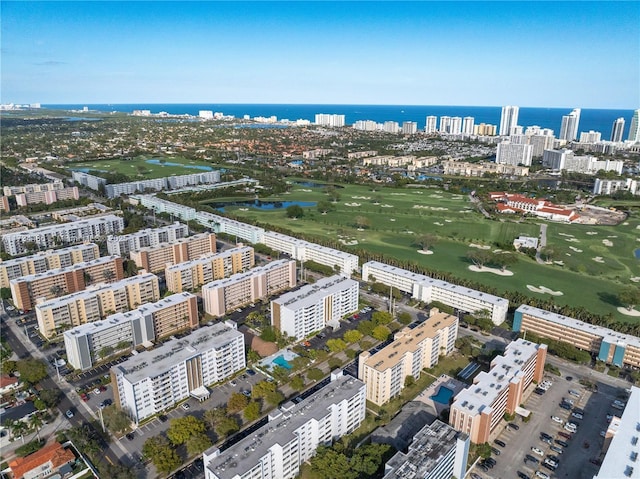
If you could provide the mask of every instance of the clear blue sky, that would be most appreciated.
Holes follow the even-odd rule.
[[[436,105],[504,105],[599,108],[640,108],[640,2],[508,2],[196,2],[1,2],[1,102],[6,103],[317,103]]]

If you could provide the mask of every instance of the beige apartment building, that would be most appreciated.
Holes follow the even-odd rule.
[[[59,330],[97,321],[115,313],[127,312],[144,304],[158,301],[160,297],[158,278],[150,272],[121,280],[113,283],[98,285],[78,292],[37,304],[35,308],[39,331],[46,337],[50,337],[56,334]]]
[[[488,442],[502,420],[505,413],[514,414],[524,401],[524,392],[534,380],[537,384],[543,379],[547,348],[546,344],[537,344],[520,338],[506,346],[504,355],[495,357],[488,372],[483,372],[476,376],[473,384],[458,394],[450,408],[449,424],[457,430],[469,435],[471,442],[476,444]]]
[[[522,305],[514,312],[513,330],[519,332],[529,331],[541,337],[568,343],[579,349],[589,352],[603,362],[620,367],[640,368],[640,338],[588,323],[552,312],[526,305]]]
[[[252,247],[244,246],[230,249],[220,253],[207,255],[198,259],[176,264],[166,268],[165,273],[166,282],[168,290],[174,293],[198,289],[203,285],[212,281],[228,277],[233,274],[248,270],[255,265],[254,251]]]
[[[360,354],[358,362],[358,377],[367,385],[367,400],[377,405],[382,405],[401,393],[407,377],[411,376],[417,380],[423,368],[430,368],[436,365],[441,354],[446,355],[453,351],[458,330],[458,320],[456,316],[450,315],[433,308],[430,313],[429,319],[413,329],[407,327],[396,333],[393,342],[374,354],[367,351]]]
[[[118,281],[124,278],[122,257],[117,256],[98,258],[89,262],[78,263],[65,268],[60,268],[37,274],[24,276],[10,281],[12,297],[15,307],[21,310],[29,311],[33,309],[38,301],[50,299],[61,295],[84,290],[88,282],[107,282]]]
[[[171,243],[164,243],[154,247],[144,247],[137,251],[131,251],[130,257],[138,267],[150,272],[154,273],[162,271],[168,266],[199,258],[205,254],[216,253],[216,235],[213,233],[203,233],[185,238],[181,238]]]
[[[264,266],[254,268],[246,272],[233,275],[229,278],[217,280],[202,286],[202,297],[205,312],[213,316],[223,316],[229,311],[246,304],[251,303],[270,296],[281,291],[295,287],[296,283],[296,261],[283,259],[271,262]]]
[[[9,288],[11,280],[24,276],[42,273],[54,269],[67,267],[78,263],[91,261],[100,257],[99,247],[93,243],[87,243],[57,250],[50,250],[41,252],[28,256],[8,260],[4,261],[0,260],[0,288]]]

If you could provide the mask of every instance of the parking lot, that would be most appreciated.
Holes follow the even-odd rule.
[[[531,411],[532,416],[528,423],[519,417],[512,421],[518,429],[511,428],[504,422],[498,426],[491,439],[491,446],[499,451],[500,455],[492,454],[496,462],[494,466],[485,470],[477,463],[471,472],[482,478],[560,478],[591,479],[598,471],[598,462],[604,441],[601,432],[606,431],[609,421],[607,416],[616,412],[611,406],[612,402],[620,396],[620,389],[598,383],[598,392],[590,391],[573,379],[548,376],[544,378],[554,383],[542,394],[530,393],[523,407]],[[576,424],[575,432],[565,429],[567,422],[572,422]],[[556,468],[544,464],[545,460],[550,463],[557,462]],[[505,443],[504,447],[497,445],[496,440]],[[583,413],[581,419],[580,409]]]

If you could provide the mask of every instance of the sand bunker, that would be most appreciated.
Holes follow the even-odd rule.
[[[400,196],[404,196],[407,194],[405,193],[390,193],[390,195]]]
[[[565,238],[565,241],[570,242],[579,242],[581,241],[573,237],[569,238]]]
[[[369,200],[372,198],[368,196],[353,196],[350,198],[355,199]]]
[[[382,204],[381,207],[386,208],[393,208],[393,205],[386,204]]]
[[[444,221],[448,223],[451,223],[453,221],[451,220],[445,219]]]
[[[640,277],[633,277],[629,279],[631,280],[629,281],[636,282],[640,282]]]
[[[564,266],[564,262],[562,260],[559,260],[552,262],[557,265]]]
[[[572,239],[574,236],[574,235],[563,233],[558,233],[559,236],[571,237]]]
[[[397,220],[394,218],[390,218],[390,221],[394,222]]]
[[[362,205],[359,203],[355,203],[355,202],[353,203],[345,203],[345,206],[352,207],[358,207]]]
[[[358,244],[358,241],[356,240],[349,240],[339,239],[339,242],[347,246],[353,246]]]
[[[439,222],[435,222],[432,224],[439,226],[443,226],[444,224]]]
[[[513,276],[514,273],[508,270],[504,270],[493,268],[487,267],[485,266],[481,267],[474,265],[470,265],[469,270],[476,272],[487,272],[502,276]]]
[[[598,256],[593,258],[592,257],[593,261],[600,263],[605,263],[605,262],[602,257]]]
[[[544,286],[535,287],[535,286],[530,285],[526,285],[527,289],[529,289],[529,290],[537,293],[548,294],[555,296],[559,296],[563,295],[563,292],[559,291],[554,291]]]
[[[640,311],[633,309],[629,309],[622,307],[618,307],[617,309],[620,313],[624,315],[636,317],[640,317]]]
[[[579,253],[583,252],[584,251],[573,246],[568,247],[573,251]]]
[[[298,189],[294,191],[308,192],[312,192],[312,190],[310,189]]]
[[[597,235],[598,233],[599,232],[590,231],[585,233],[588,235]]]
[[[417,250],[417,251],[419,254],[428,255],[434,254],[433,251],[429,250]]]
[[[614,246],[613,245],[613,242],[609,241],[611,240],[605,239],[603,240],[602,241],[602,242],[605,246],[610,247]]]
[[[470,243],[469,246],[475,248],[486,250],[490,249],[491,247],[487,245],[483,245],[472,243]]]

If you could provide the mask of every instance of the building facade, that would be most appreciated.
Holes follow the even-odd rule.
[[[522,339],[518,339],[508,344],[503,355],[493,359],[489,372],[482,372],[474,378],[474,383],[456,396],[450,410],[449,424],[455,429],[468,435],[472,443],[478,444],[489,442],[492,433],[501,422],[505,413],[514,414],[523,400],[525,391],[533,381],[537,383],[543,380],[547,349],[545,344],[536,344]]]
[[[245,246],[230,249],[219,253],[206,255],[198,259],[172,265],[165,269],[165,277],[168,290],[172,292],[179,292],[198,289],[203,285],[218,279],[223,279],[240,272],[246,271],[254,266],[255,260],[253,248]]]
[[[78,326],[64,332],[64,340],[68,361],[75,369],[82,370],[91,369],[98,361],[106,359],[115,353],[131,350],[141,345],[150,345],[152,341],[186,329],[195,329],[198,325],[197,297],[189,293],[179,293],[167,297],[155,303],[150,303],[128,312],[113,314],[102,320]]]
[[[640,142],[640,109],[636,109],[633,114],[628,135],[628,141],[634,143]]]
[[[514,166],[532,166],[533,148],[530,144],[517,144],[510,141],[503,141],[497,145],[496,163],[501,164],[506,164]]]
[[[640,429],[640,388],[631,385],[629,396],[621,416],[613,418],[605,434],[605,455],[599,470],[593,479],[630,478],[638,478],[638,460],[640,453],[639,433]]]
[[[108,284],[97,285],[78,292],[43,302],[36,305],[35,309],[40,333],[48,338],[54,335],[61,329],[73,327],[103,319],[111,314],[132,310],[143,304],[158,301],[160,297],[158,278],[154,274],[146,273]]]
[[[188,226],[178,222],[157,228],[150,228],[141,230],[135,233],[125,235],[111,236],[107,237],[107,249],[109,254],[116,255],[125,256],[133,251],[137,251],[143,248],[159,246],[160,244],[174,242],[182,238],[186,238],[189,234]]]
[[[569,114],[562,117],[561,128],[559,138],[560,140],[564,140],[569,142],[573,141],[577,139],[580,118],[581,112],[580,108],[572,110]]]
[[[67,267],[77,263],[86,262],[91,261],[100,257],[99,247],[93,243],[87,243],[57,250],[50,250],[32,255],[13,259],[5,261],[0,260],[0,288],[9,288],[11,280],[23,276],[41,273],[54,269]]]
[[[122,280],[124,276],[122,259],[118,256],[111,256],[98,258],[88,262],[77,263],[65,268],[60,268],[37,274],[24,276],[10,281],[12,297],[15,307],[21,310],[29,311],[33,309],[38,301],[51,299],[57,296],[84,290],[88,282],[109,282]]]
[[[38,249],[49,249],[60,245],[81,243],[105,238],[109,235],[121,233],[124,228],[124,218],[114,215],[105,215],[99,217],[27,230],[19,232],[7,234],[2,237],[3,244],[6,252],[13,256],[27,252],[32,242]]]
[[[428,303],[438,301],[446,305],[472,314],[486,310],[490,316],[494,324],[499,325],[505,321],[508,309],[508,300],[475,290],[453,284],[379,262],[371,261],[364,264],[362,270],[362,277],[363,281],[379,282],[397,288],[404,293],[411,294],[414,299]]]
[[[640,194],[640,189],[638,186],[638,181],[631,178],[628,178],[620,180],[604,179],[597,178],[594,184],[593,193],[595,195],[611,195],[618,191],[625,191],[631,193],[632,195],[636,195]]]
[[[514,313],[513,330],[519,332],[529,331],[541,337],[568,343],[579,349],[589,352],[603,362],[620,367],[636,368],[640,367],[640,338],[614,331],[610,329],[590,324],[568,317],[527,305],[521,305]]]
[[[274,250],[282,252],[301,262],[312,261],[337,269],[342,275],[349,277],[358,269],[359,260],[358,256],[338,250],[326,247],[295,238],[287,235],[270,231],[265,231],[263,237],[263,243]]]
[[[270,261],[267,265],[254,268],[246,272],[235,274],[225,279],[218,280],[205,284],[202,288],[202,296],[205,313],[214,316],[222,316],[240,306],[255,302],[296,286],[296,264],[294,260],[282,260]]]
[[[204,400],[208,395],[207,387],[225,380],[246,367],[243,334],[238,331],[235,323],[229,321],[196,330],[186,338],[169,340],[157,349],[142,352],[111,368],[110,372],[113,386],[115,405],[129,416],[136,424],[147,418],[160,413],[191,397]]]
[[[432,424],[423,427],[414,437],[406,453],[399,451],[385,464],[385,474],[383,479],[437,479],[464,478],[466,473],[468,456],[470,443],[468,435],[457,431],[445,423],[436,419]]]
[[[287,293],[271,301],[271,324],[279,331],[299,340],[304,338],[314,332],[319,331],[328,326],[338,326],[341,318],[358,310],[359,286],[357,282],[342,276],[333,276],[326,278],[322,278],[313,284],[305,286],[296,291]]]
[[[156,273],[162,271],[168,266],[198,258],[206,254],[216,253],[216,235],[213,233],[202,233],[153,246],[143,247],[135,251],[130,251],[130,258],[138,267],[150,272]]]
[[[373,354],[367,351],[360,353],[358,360],[358,378],[367,385],[367,400],[379,406],[384,404],[401,393],[405,386],[405,379],[410,376],[416,379],[421,375],[422,370],[434,367],[438,363],[439,355],[448,355],[454,350],[458,329],[458,320],[456,316],[445,314],[434,308],[430,311],[430,318],[413,329],[407,327],[396,333],[393,342]]]
[[[612,130],[611,134],[610,141],[615,142],[622,142],[624,133],[625,119],[621,117],[613,121]]]
[[[223,451],[213,447],[203,453],[206,479],[293,479],[299,475],[301,465],[313,456],[318,446],[327,445],[358,428],[364,419],[366,410],[365,387],[362,382],[352,377],[344,375],[340,372],[332,374],[330,383],[297,404],[286,402],[278,409],[270,413],[268,423],[238,442]]]

